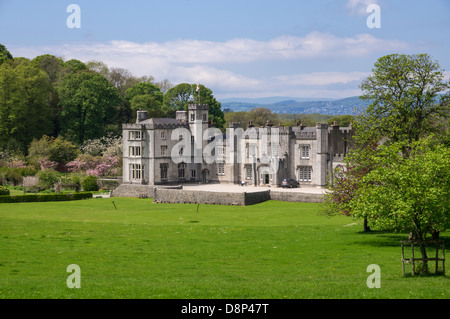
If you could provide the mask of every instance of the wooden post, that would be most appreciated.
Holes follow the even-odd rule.
[[[442,244],[443,245],[442,248],[443,248],[442,253],[443,261],[442,259],[443,265],[443,274],[445,277],[445,241],[443,241]]]
[[[438,271],[439,263],[439,243],[440,242],[436,241],[436,258],[435,273],[439,272]]]
[[[405,243],[401,242],[402,252],[402,271],[404,277],[405,275],[405,266],[404,251],[404,244]]]

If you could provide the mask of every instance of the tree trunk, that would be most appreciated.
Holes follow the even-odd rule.
[[[431,231],[432,239],[433,240],[439,240],[440,236],[439,237],[440,233],[439,231]]]
[[[420,241],[420,249],[422,257],[422,263],[420,271],[421,274],[423,275],[428,273],[428,265],[426,249],[425,245],[425,241]]]
[[[371,231],[369,225],[368,227],[368,222],[367,218],[364,218],[364,232],[369,232]]]

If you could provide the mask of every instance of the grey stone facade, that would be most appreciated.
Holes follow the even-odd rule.
[[[237,184],[244,181],[247,185],[261,186],[265,185],[275,187],[280,185],[283,179],[290,178],[297,180],[303,186],[324,187],[329,179],[334,168],[341,164],[349,148],[353,132],[351,127],[340,127],[336,124],[329,127],[327,124],[319,123],[314,127],[306,127],[300,124],[294,127],[276,126],[268,124],[262,127],[249,126],[245,131],[241,129],[239,123],[231,123],[225,133],[213,128],[208,121],[208,105],[190,104],[187,111],[178,111],[175,119],[167,118],[147,118],[146,111],[139,111],[136,123],[123,125],[123,185],[179,185],[185,183],[228,183]]]

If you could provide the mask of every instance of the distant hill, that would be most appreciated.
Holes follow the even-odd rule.
[[[225,98],[220,100],[221,103],[232,103],[234,102],[260,104],[272,104],[285,101],[290,101],[290,100],[298,102],[313,101],[332,101],[336,99],[320,98],[297,98],[293,97],[273,96],[275,97],[253,98]]]
[[[256,107],[261,107],[268,108],[275,113],[302,114],[309,114],[313,113],[335,115],[354,115],[355,109],[368,105],[368,102],[362,101],[357,96],[336,100],[326,99],[309,99],[293,98],[284,100],[280,97],[272,97],[260,99],[225,99],[221,101],[222,106],[222,110],[228,110],[236,112],[241,111],[247,111]]]

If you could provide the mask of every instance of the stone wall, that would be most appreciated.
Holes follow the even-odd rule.
[[[154,187],[152,186],[147,185],[127,184],[122,184],[116,188],[111,192],[111,196],[118,197],[153,197],[154,195]]]
[[[200,203],[205,204],[228,205],[236,205],[243,206],[256,204],[270,199],[270,192],[268,191],[255,192],[251,193],[217,192],[200,191],[168,189],[166,188],[155,188],[153,199],[155,203]]]
[[[270,194],[270,199],[280,201],[297,202],[318,203],[324,202],[323,201],[323,194],[311,194],[295,192],[290,192],[272,191]]]
[[[243,206],[252,205],[269,200],[296,202],[301,202],[318,203],[323,201],[323,194],[311,194],[292,192],[271,191],[245,192],[212,192],[206,191],[184,190],[182,186],[158,186],[123,184],[112,191],[112,196],[119,197],[151,197],[155,203],[196,203],[222,205],[234,205]]]

